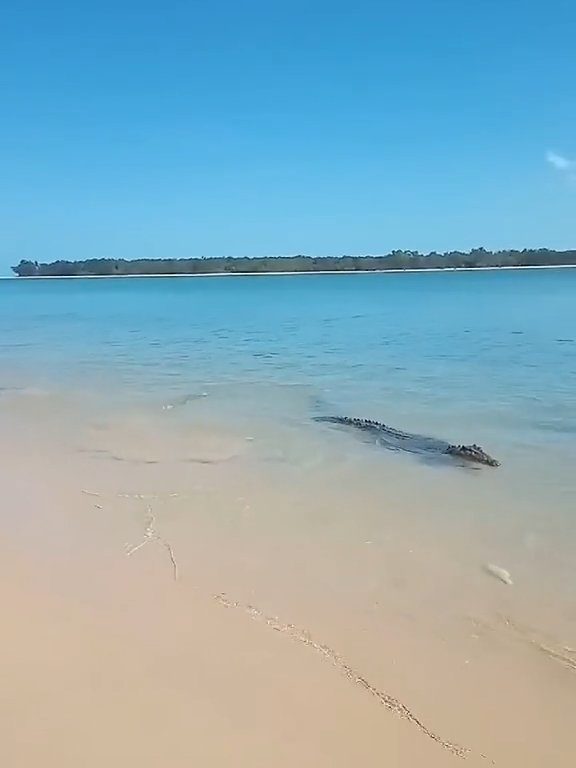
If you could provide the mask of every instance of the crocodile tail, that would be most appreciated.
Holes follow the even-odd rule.
[[[379,430],[385,430],[388,428],[379,422],[373,420],[344,416],[321,416],[319,417],[315,417],[315,421],[356,427],[360,429]]]
[[[342,424],[347,425],[354,423],[354,420],[348,417],[332,416],[317,416],[319,417],[314,417],[314,421],[324,423]]]

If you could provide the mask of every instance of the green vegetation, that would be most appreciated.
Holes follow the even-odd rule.
[[[23,260],[11,269],[20,277],[41,276],[102,276],[200,274],[285,272],[352,271],[373,271],[399,269],[420,270],[435,268],[461,268],[515,266],[547,266],[576,264],[576,251],[556,251],[545,249],[506,250],[493,252],[478,248],[467,252],[452,251],[440,254],[435,252],[423,254],[413,251],[394,251],[384,256],[372,256],[354,257],[349,256],[316,258],[304,256],[247,258],[141,259],[132,260],[114,259],[92,259],[80,261],[57,261],[50,263],[41,263]]]

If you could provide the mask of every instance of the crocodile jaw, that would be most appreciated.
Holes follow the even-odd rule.
[[[457,456],[482,464],[493,467],[498,467],[501,463],[485,452],[480,446],[474,444],[472,445],[450,445],[446,452],[452,455]]]

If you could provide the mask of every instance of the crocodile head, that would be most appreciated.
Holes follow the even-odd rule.
[[[488,454],[479,446],[475,444],[470,445],[450,445],[446,451],[446,453],[463,458],[470,461],[494,467],[500,466],[500,462],[499,462]]]

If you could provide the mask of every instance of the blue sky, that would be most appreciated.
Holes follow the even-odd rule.
[[[395,248],[438,250],[475,247],[576,247],[576,10],[575,2],[518,0],[372,2],[243,0],[181,1],[122,0],[93,2],[4,0],[0,24],[0,271],[23,258],[160,257],[226,255],[382,253]]]

